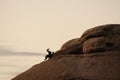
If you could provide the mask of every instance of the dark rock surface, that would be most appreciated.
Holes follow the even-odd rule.
[[[28,70],[24,72],[12,79],[13,80],[120,80],[120,39],[120,25],[118,24],[109,24],[107,25],[103,25],[92,28],[84,32],[82,36],[79,38],[73,39],[69,41],[64,44],[63,45],[60,50],[56,51],[52,58],[48,60],[34,66]]]

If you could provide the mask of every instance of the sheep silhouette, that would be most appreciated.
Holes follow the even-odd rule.
[[[49,49],[49,47],[46,51],[49,53],[45,56],[45,60],[50,59],[53,57],[54,52],[51,52]]]

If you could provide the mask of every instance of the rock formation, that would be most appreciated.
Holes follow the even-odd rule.
[[[79,38],[73,39],[69,41],[64,44],[63,45],[60,50],[56,51],[52,58],[48,60],[34,66],[28,70],[24,72],[12,79],[13,80],[120,80],[120,45],[120,24],[110,24],[106,25],[103,25],[92,28],[84,32],[83,35]]]

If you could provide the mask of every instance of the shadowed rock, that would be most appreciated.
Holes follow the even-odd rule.
[[[13,80],[120,80],[120,45],[120,25],[118,24],[110,24],[108,25],[104,25],[92,28],[84,32],[82,36],[79,38],[73,39],[69,41],[64,44],[63,45],[60,50],[56,51],[52,58],[48,60],[34,66],[28,70],[24,72],[12,79]]]

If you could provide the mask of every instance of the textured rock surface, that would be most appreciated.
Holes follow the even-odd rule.
[[[69,41],[64,44],[59,51],[58,51],[54,54],[53,58],[50,59],[34,66],[28,70],[26,72],[22,73],[11,80],[120,80],[120,45],[120,25],[118,24],[111,24],[109,25],[104,25],[89,29],[90,30],[85,31],[81,37],[82,38],[77,38]]]

